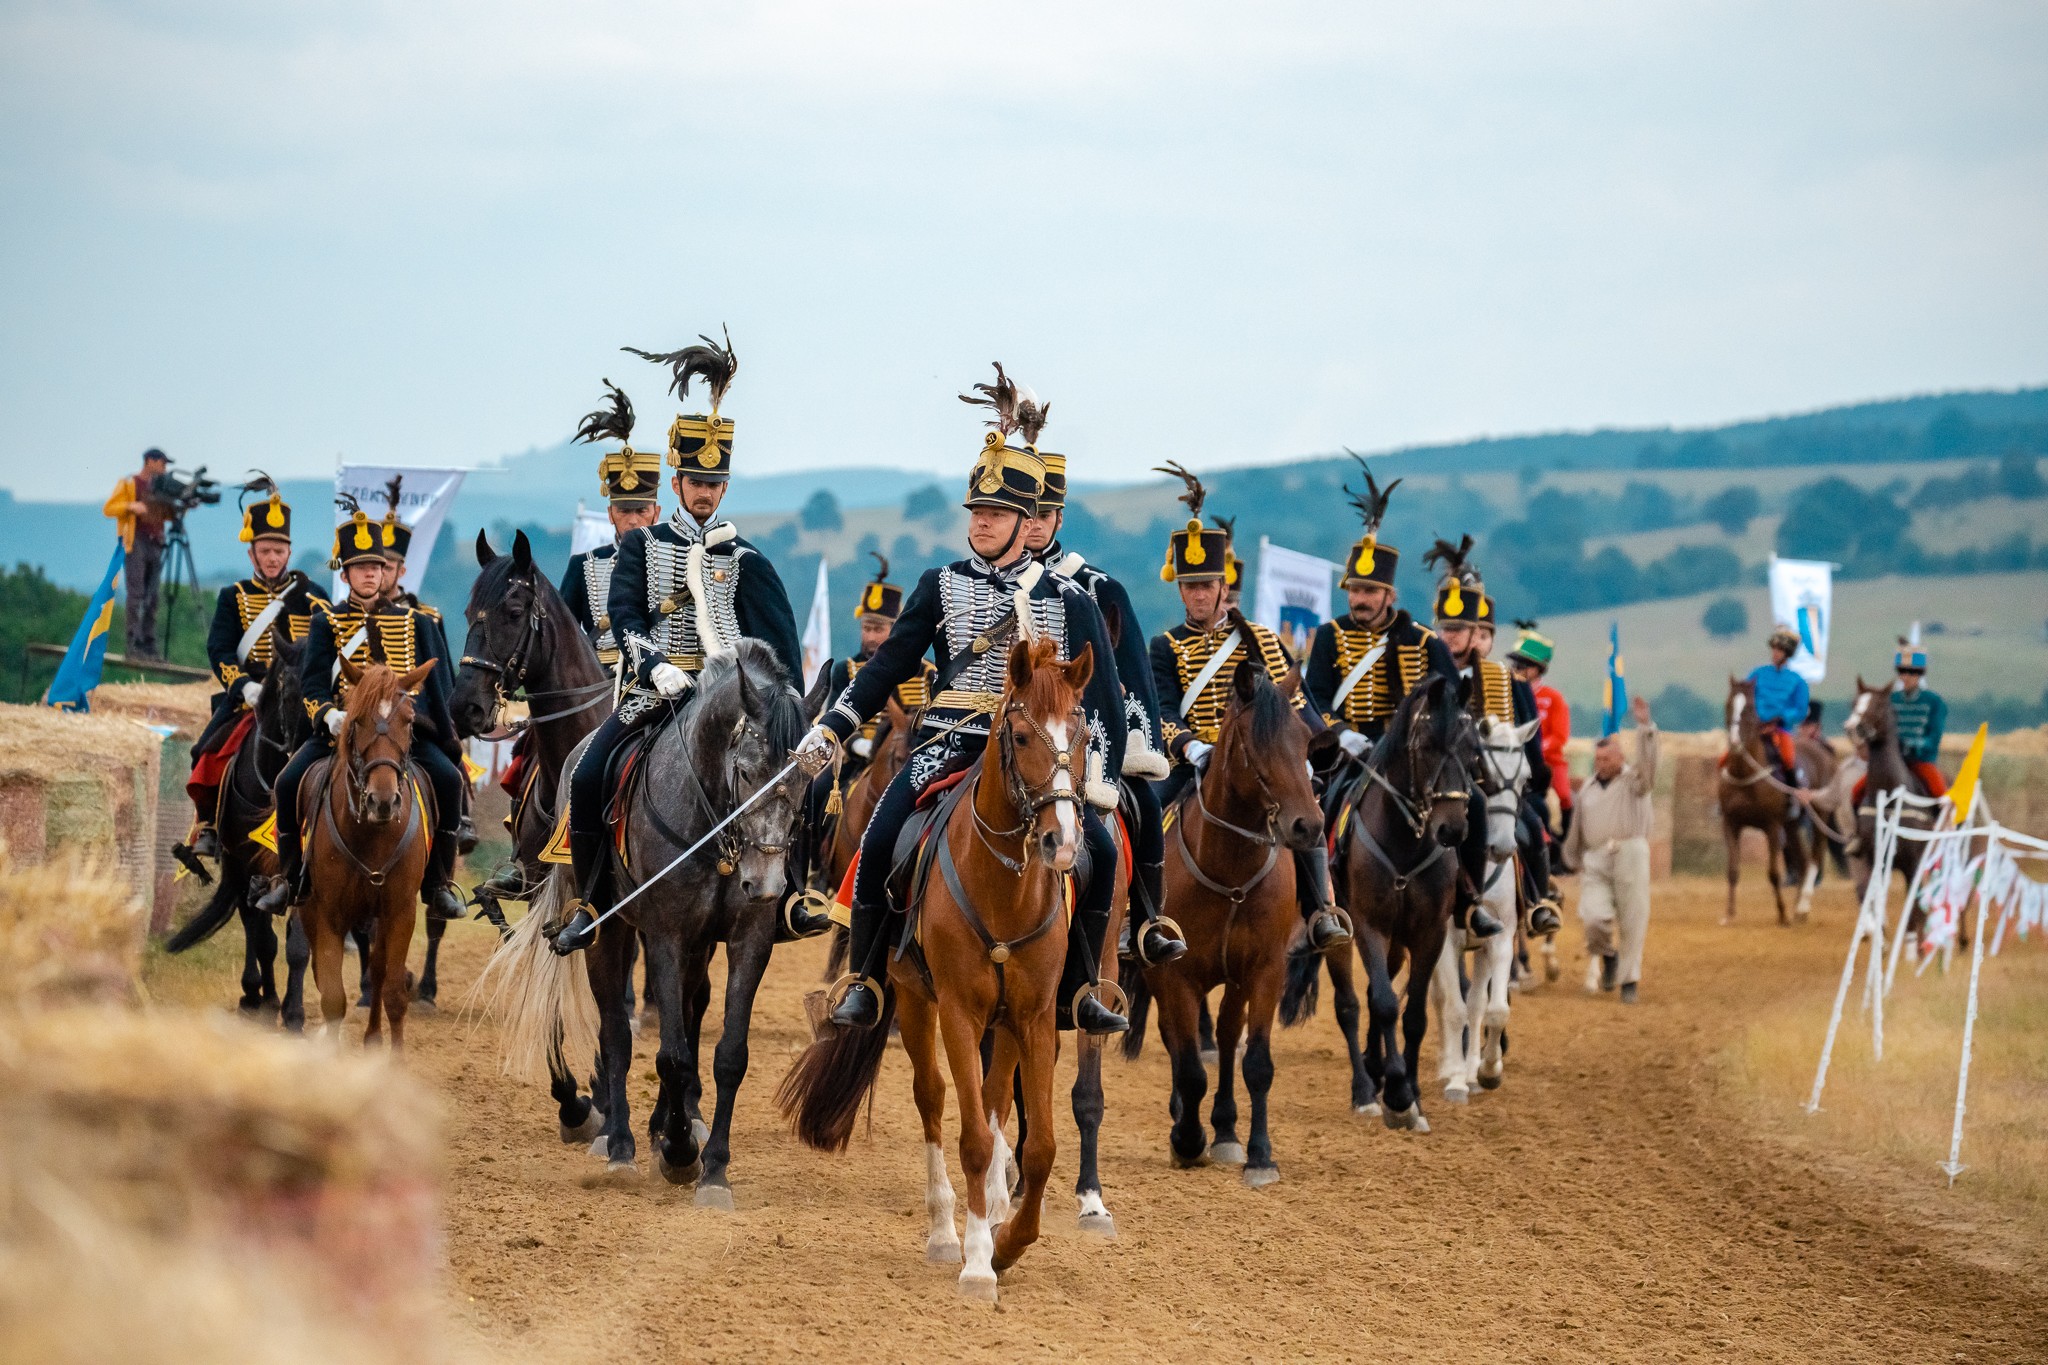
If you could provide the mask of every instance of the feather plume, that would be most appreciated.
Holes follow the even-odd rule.
[[[609,392],[609,407],[596,410],[583,417],[574,439],[585,443],[614,438],[623,444],[628,443],[635,421],[634,409],[629,398],[607,378],[602,381]]]
[[[1441,581],[1448,581],[1455,578],[1467,587],[1475,587],[1481,582],[1476,569],[1468,564],[1468,557],[1475,541],[1470,534],[1465,534],[1456,546],[1439,537],[1431,549],[1425,552],[1422,562],[1431,566],[1441,565]]]
[[[1050,405],[1040,401],[1035,393],[1027,386],[1019,384],[1017,388],[1017,430],[1027,444],[1035,446],[1041,433],[1049,419]]]
[[[1346,447],[1346,452],[1358,463],[1366,484],[1366,491],[1362,494],[1353,490],[1346,484],[1343,489],[1359,514],[1367,537],[1376,538],[1385,517],[1392,494],[1402,480],[1397,478],[1383,488],[1377,484],[1364,458]]]
[[[238,498],[238,508],[245,507],[248,498],[252,495],[260,495],[267,497],[281,492],[273,478],[262,470],[250,470],[252,477],[240,486]]]
[[[1520,630],[1533,632],[1538,628],[1538,622],[1532,619],[1515,618],[1513,624]]]
[[[1188,506],[1191,518],[1199,519],[1207,496],[1205,488],[1197,477],[1176,462],[1169,462],[1163,466],[1155,467],[1155,471],[1180,478],[1186,486],[1186,491],[1177,499]]]
[[[879,552],[871,550],[869,553],[878,561],[878,569],[875,574],[873,582],[883,582],[887,580],[890,565],[888,559]]]
[[[1228,518],[1212,514],[1210,519],[1217,528],[1223,531],[1228,541],[1234,546],[1234,529],[1237,518],[1233,517]]]
[[[1006,438],[1019,429],[1019,386],[1006,375],[1000,362],[992,362],[997,377],[994,384],[975,384],[971,387],[980,397],[964,394],[957,395],[964,403],[991,409],[995,415],[986,421],[986,425],[993,426]],[[1031,401],[1036,411],[1036,400],[1034,395]]]
[[[402,473],[396,473],[385,485],[385,498],[390,515],[396,517],[399,513],[403,479]]]
[[[706,335],[700,334],[701,345],[692,345],[671,353],[651,353],[631,347],[620,348],[651,362],[670,366],[672,371],[671,390],[679,402],[686,401],[689,388],[694,379],[702,377],[708,384],[712,413],[716,414],[737,371],[736,354],[732,348],[728,328],[723,346]]]

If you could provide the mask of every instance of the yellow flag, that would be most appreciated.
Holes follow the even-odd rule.
[[[1949,793],[1953,806],[1954,824],[1961,825],[1971,811],[1979,782],[1980,772],[1988,735],[1988,723],[1981,723]]]
[[[249,836],[250,840],[273,853],[277,853],[276,834],[276,815],[274,809],[266,818]]]

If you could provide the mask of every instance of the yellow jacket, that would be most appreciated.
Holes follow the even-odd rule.
[[[122,478],[116,485],[103,505],[103,514],[116,519],[124,551],[132,553],[139,508],[147,506],[147,500],[137,495],[137,480],[142,476],[130,475]]]

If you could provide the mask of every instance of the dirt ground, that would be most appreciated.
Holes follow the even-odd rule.
[[[455,1007],[491,944],[478,926],[451,930],[440,1014],[414,1014],[409,1064],[448,1095],[447,1246],[454,1313],[491,1356],[627,1359],[1004,1360],[1069,1357],[1386,1360],[2019,1360],[2048,1358],[2048,1277],[2036,1255],[1995,1253],[1965,1208],[1929,1193],[1905,1200],[1841,1162],[1813,1160],[1759,1129],[1753,1105],[1729,1101],[1717,1076],[1748,1011],[1797,991],[1824,1013],[1852,913],[1844,892],[1823,890],[1812,925],[1777,929],[1756,886],[1736,929],[1714,928],[1720,884],[1683,880],[1659,884],[1640,1005],[1584,995],[1575,942],[1559,982],[1516,1000],[1507,1085],[1458,1109],[1425,1092],[1432,1134],[1397,1134],[1349,1113],[1341,1040],[1328,1012],[1277,1039],[1272,1129],[1282,1183],[1249,1191],[1232,1168],[1173,1169],[1166,1153],[1168,1073],[1155,1035],[1136,1064],[1110,1060],[1102,1174],[1120,1235],[1110,1242],[1074,1230],[1074,1131],[1065,1103],[1045,1239],[1005,1276],[995,1309],[956,1298],[953,1269],[923,1263],[922,1157],[906,1062],[893,1050],[884,1067],[872,1127],[840,1158],[802,1150],[777,1124],[771,1092],[804,1037],[801,995],[818,980],[820,945],[779,949],[756,1011],[752,1067],[734,1125],[734,1214],[695,1209],[689,1193],[652,1180],[643,1136],[638,1180],[606,1181],[600,1160],[558,1142],[547,1095],[499,1076],[490,1025],[464,1020]],[[651,1049],[634,1058],[635,1128],[642,1133],[654,1083]]]

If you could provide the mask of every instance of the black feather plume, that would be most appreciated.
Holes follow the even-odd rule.
[[[1020,428],[1019,387],[1006,375],[1000,362],[992,362],[997,377],[994,384],[976,384],[971,387],[979,397],[968,394],[957,395],[965,403],[990,409],[996,414],[985,423],[994,427],[1006,438]]]
[[[1441,565],[1441,580],[1446,581],[1455,578],[1467,587],[1477,587],[1480,582],[1477,570],[1468,564],[1468,556],[1475,542],[1471,534],[1465,534],[1456,546],[1439,537],[1431,549],[1425,552],[1422,562],[1431,566]]]
[[[873,582],[886,582],[890,568],[888,559],[879,552],[871,550],[869,553],[878,561],[878,567]]]
[[[1040,401],[1035,393],[1026,386],[1018,385],[1017,416],[1017,431],[1027,443],[1035,446],[1042,431],[1049,419],[1050,405]]]
[[[352,494],[346,491],[337,492],[334,500],[336,505],[345,513],[352,517],[357,513],[362,510],[358,501]]]
[[[252,477],[241,485],[238,497],[238,509],[245,507],[248,497],[255,493],[267,497],[280,491],[271,476],[261,470],[250,470]]]
[[[385,497],[390,515],[395,517],[399,514],[400,502],[402,492],[403,476],[402,473],[393,476],[387,483],[385,487]]]
[[[1169,462],[1163,466],[1155,467],[1154,471],[1178,477],[1184,482],[1187,490],[1177,499],[1188,506],[1191,518],[1199,519],[1207,496],[1205,488],[1197,477],[1176,462]]]
[[[629,398],[607,378],[602,381],[609,392],[609,407],[593,411],[583,418],[574,439],[585,443],[614,438],[623,444],[628,443],[635,421],[634,409]]]
[[[1515,618],[1513,623],[1519,630],[1534,632],[1538,626],[1538,622],[1533,619]]]
[[[1211,520],[1216,527],[1224,532],[1227,540],[1234,545],[1234,529],[1237,518],[1233,517],[1228,518],[1212,514]]]
[[[1344,485],[1344,491],[1359,514],[1367,537],[1376,538],[1384,520],[1392,494],[1402,480],[1397,478],[1381,489],[1372,475],[1365,459],[1347,448],[1346,452],[1358,463],[1366,484],[1366,491],[1361,494]]]
[[[728,328],[723,346],[706,335],[700,334],[701,345],[693,345],[671,353],[651,353],[629,346],[620,349],[655,363],[671,366],[672,372],[671,390],[679,401],[685,401],[691,382],[700,376],[705,379],[709,389],[712,413],[717,413],[737,369],[736,354],[732,348]]]

